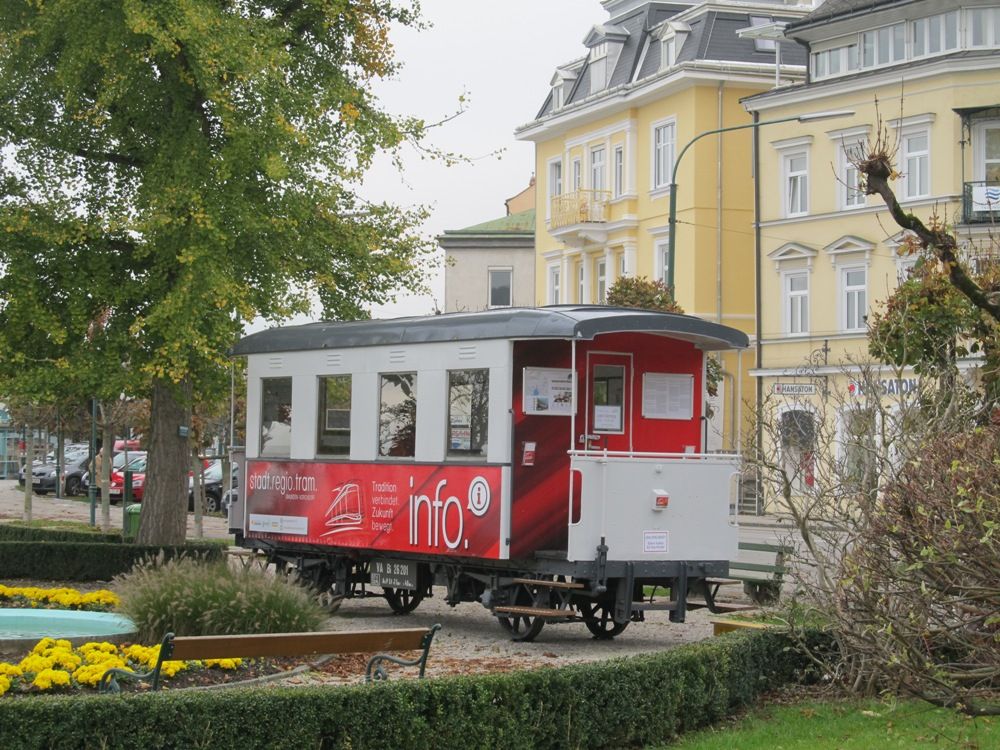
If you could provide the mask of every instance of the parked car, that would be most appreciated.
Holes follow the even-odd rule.
[[[114,503],[121,500],[123,496],[124,478],[124,471],[132,471],[132,497],[134,501],[141,502],[143,497],[147,462],[147,454],[129,452],[129,462],[119,469],[113,469],[111,473],[109,491],[110,501]]]
[[[74,496],[81,493],[82,487],[82,477],[88,467],[89,455],[85,453],[76,452],[65,454],[62,467],[64,479],[63,491],[66,496]],[[43,463],[33,463],[31,470],[31,479],[33,491],[39,495],[45,495],[56,490],[57,484],[57,464],[47,461]],[[25,468],[22,467],[19,476],[19,485],[23,487],[25,483]]]
[[[128,452],[120,451],[113,454],[111,470],[112,474],[116,471],[121,472],[127,461],[130,462],[137,458],[146,456],[146,451],[129,450]],[[89,470],[89,463],[88,470],[81,478],[82,489],[86,492],[89,488],[90,477]],[[98,481],[97,486],[97,493],[100,497],[100,484]]]
[[[222,459],[214,459],[207,463],[204,472],[206,511],[210,513],[217,513],[224,512],[228,507],[223,500],[226,489],[223,479]],[[194,479],[193,474],[189,479],[189,511],[194,511]],[[237,476],[237,468],[234,464],[232,470],[234,488],[238,485]]]

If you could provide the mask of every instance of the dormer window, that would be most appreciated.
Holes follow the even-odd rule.
[[[563,86],[561,81],[560,83],[552,87],[552,109],[560,109],[563,105]]]
[[[656,35],[660,44],[660,70],[666,70],[675,66],[685,40],[690,32],[690,28],[687,24],[679,22],[666,22],[660,26]]]
[[[602,42],[591,48],[590,59],[590,90],[592,94],[602,90],[607,86],[607,71],[608,47],[606,42]]]

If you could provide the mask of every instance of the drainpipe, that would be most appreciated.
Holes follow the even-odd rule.
[[[762,320],[761,306],[762,302],[762,255],[760,217],[760,144],[759,127],[753,127],[752,131],[753,139],[753,174],[754,196],[754,233],[756,276],[755,283],[755,307],[756,369],[763,369]],[[757,419],[756,458],[759,462],[762,458],[763,427],[761,413],[764,397],[762,376],[757,375],[755,386]],[[755,123],[760,121],[759,112],[753,111],[753,119]]]
[[[717,188],[716,211],[717,215],[716,268],[717,275],[716,282],[716,322],[722,324],[723,317],[722,312],[723,297],[722,280],[722,256],[723,252],[722,243],[723,193],[723,161],[722,135],[717,136]],[[723,95],[724,81],[720,81],[717,90],[717,117],[718,121],[717,128],[721,130],[724,126],[723,117]]]

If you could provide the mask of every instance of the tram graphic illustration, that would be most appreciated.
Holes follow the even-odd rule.
[[[325,526],[329,529],[320,536],[328,536],[349,531],[355,531],[360,529],[364,518],[362,489],[357,481],[351,481],[333,489],[332,492],[333,498],[325,513]]]

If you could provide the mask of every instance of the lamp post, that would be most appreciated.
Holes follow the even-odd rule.
[[[709,130],[700,133],[690,140],[679,153],[674,161],[671,177],[668,226],[669,230],[668,239],[668,256],[667,285],[676,301],[676,292],[674,288],[675,253],[676,241],[676,211],[677,173],[681,159],[691,146],[699,140],[707,136],[743,129],[754,129],[767,125],[796,121],[804,122],[853,116],[855,111],[844,110],[819,112],[765,121],[754,122]]]

